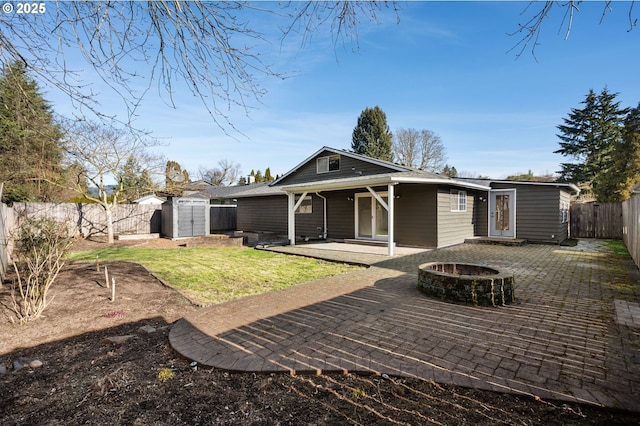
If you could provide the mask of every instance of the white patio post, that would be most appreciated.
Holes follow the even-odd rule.
[[[303,202],[308,193],[309,192],[303,192],[303,193],[296,204],[295,199],[295,193],[288,193],[288,238],[290,242],[290,245],[295,245],[295,212]]]
[[[395,211],[394,202],[394,184],[388,184],[388,238],[388,255],[393,257],[394,253],[394,209]]]
[[[295,245],[295,193],[288,193],[288,237],[290,245]]]

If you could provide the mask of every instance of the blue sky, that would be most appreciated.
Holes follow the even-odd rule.
[[[556,128],[573,108],[579,107],[589,89],[617,92],[622,106],[636,106],[640,100],[639,69],[640,27],[629,32],[629,2],[612,2],[612,12],[599,24],[604,2],[589,2],[581,4],[568,39],[560,28],[563,11],[557,10],[546,23],[535,58],[527,51],[518,59],[513,48],[519,36],[509,36],[524,19],[525,2],[401,2],[400,23],[393,13],[380,15],[379,23],[363,23],[360,28],[357,49],[334,47],[328,36],[318,33],[301,49],[297,38],[288,39],[282,46],[274,44],[265,52],[277,70],[288,73],[287,79],[261,78],[261,84],[268,92],[247,118],[241,109],[231,111],[231,120],[241,133],[231,137],[215,125],[202,105],[186,90],[176,90],[176,110],[166,106],[152,88],[139,110],[136,126],[149,130],[166,145],[158,149],[170,160],[177,161],[193,175],[200,166],[214,167],[218,160],[230,160],[240,164],[244,174],[270,166],[272,174],[283,174],[324,145],[348,150],[357,117],[365,107],[380,106],[386,113],[391,130],[402,128],[429,129],[438,134],[446,148],[449,164],[464,172],[499,178],[531,170],[538,175],[557,171],[563,158],[553,153],[558,147]],[[123,116],[122,104],[106,91],[99,100],[105,112]],[[45,88],[46,96],[60,114],[71,111],[70,103],[62,96]],[[270,32],[269,22],[256,22],[265,31]]]

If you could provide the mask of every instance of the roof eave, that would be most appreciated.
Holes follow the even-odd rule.
[[[383,178],[359,179],[356,181],[328,181],[294,185],[285,185],[281,187],[283,191],[290,193],[313,192],[330,191],[360,188],[368,186],[375,186],[393,184],[393,182],[388,176]]]
[[[445,178],[426,178],[399,176],[385,176],[381,177],[373,176],[367,179],[359,178],[347,181],[328,181],[294,185],[286,185],[281,187],[283,191],[290,193],[313,192],[329,191],[355,189],[370,186],[393,185],[401,183],[432,184],[441,185],[448,185],[478,190],[487,191],[491,189],[490,187],[472,183],[463,182]]]
[[[436,184],[449,185],[454,186],[480,190],[487,191],[491,189],[491,187],[473,183],[461,181],[453,179],[443,178],[422,178],[410,177],[399,176],[392,178],[395,182],[400,183],[413,183]]]

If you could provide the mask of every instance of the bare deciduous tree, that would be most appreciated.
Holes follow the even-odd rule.
[[[238,1],[211,2],[195,1],[157,0],[148,2],[134,1],[101,2],[95,1],[60,1],[43,3],[41,13],[31,14],[6,13],[0,16],[0,59],[6,63],[23,62],[30,73],[48,85],[65,93],[72,99],[82,117],[88,112],[104,118],[113,116],[98,105],[94,91],[71,64],[78,55],[123,100],[129,113],[126,122],[130,123],[147,92],[156,85],[169,105],[173,106],[177,83],[184,83],[204,105],[215,122],[223,129],[233,128],[229,115],[232,107],[239,107],[248,113],[254,101],[259,101],[264,92],[259,82],[263,76],[282,78],[283,74],[272,67],[264,55],[280,37],[301,36],[304,40],[321,26],[328,26],[335,38],[356,37],[359,19],[376,20],[376,13],[388,7],[386,2],[309,2],[257,3]]]
[[[529,2],[522,15],[528,17],[524,24],[518,24],[518,29],[509,36],[519,36],[520,38],[516,45],[511,49],[517,51],[516,56],[519,57],[529,48],[535,59],[535,50],[539,43],[540,36],[543,32],[543,24],[547,22],[554,10],[562,10],[563,16],[558,32],[564,32],[565,40],[569,38],[573,26],[574,20],[580,11],[580,5],[583,1],[570,0],[565,2],[551,1],[540,2],[534,1]],[[628,15],[629,29],[626,31],[630,31],[637,26],[637,19],[634,13],[634,7],[635,1],[629,2],[619,2],[619,6],[625,9]],[[613,1],[602,2],[603,7],[600,22],[601,24],[608,14],[613,12]]]
[[[240,173],[240,165],[228,160],[221,160],[217,162],[217,167],[213,168],[200,167],[199,172],[200,178],[209,182],[214,185],[221,186],[229,186],[237,183]]]
[[[439,136],[432,131],[424,129],[419,131],[415,129],[412,128],[408,129],[399,129],[394,132],[393,137],[393,151],[396,161],[404,165],[435,173],[438,173],[442,171],[447,159],[445,152],[445,148]]]
[[[66,124],[66,134],[63,143],[69,165],[75,165],[80,172],[77,180],[72,182],[71,189],[86,198],[101,205],[105,211],[108,241],[111,245],[114,241],[113,216],[113,208],[118,202],[123,188],[121,182],[117,182],[112,191],[108,184],[110,179],[116,180],[128,161],[135,159],[141,172],[145,172],[150,176],[160,172],[162,165],[161,158],[149,152],[149,148],[156,146],[157,142],[100,123],[83,121]],[[93,193],[87,182],[97,188],[97,194]]]

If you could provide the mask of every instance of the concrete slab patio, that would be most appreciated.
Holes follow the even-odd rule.
[[[280,291],[204,308],[178,321],[171,330],[170,342],[177,351],[200,364],[228,370],[301,373],[348,372],[373,373],[412,377],[489,390],[607,406],[640,411],[640,324],[639,317],[640,283],[629,275],[629,262],[610,254],[602,241],[591,240],[576,247],[568,248],[549,245],[530,245],[519,247],[488,246],[469,244],[393,257],[364,253],[314,249],[309,246],[279,247],[279,251],[352,262],[358,259],[373,266],[357,272],[329,278]],[[486,264],[515,274],[517,303],[501,307],[491,308],[456,305],[428,298],[416,289],[418,264],[431,261],[450,261]]]

